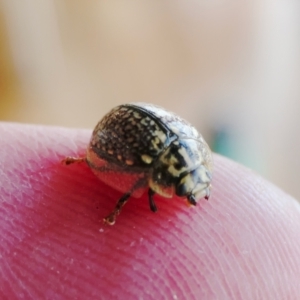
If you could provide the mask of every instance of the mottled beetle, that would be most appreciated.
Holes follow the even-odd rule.
[[[154,105],[142,103],[133,103],[118,106],[109,112],[95,127],[85,157],[78,158],[68,157],[62,161],[67,165],[76,162],[86,162],[99,179],[125,194],[119,199],[114,210],[105,218],[103,222],[113,225],[123,206],[130,196],[140,197],[148,186],[148,194],[150,209],[154,212],[158,211],[153,198],[155,193],[170,198],[175,195],[186,198],[191,205],[196,205],[198,199],[204,197],[208,199],[210,194],[212,165],[212,157],[210,149],[202,137],[193,126],[178,116]]]

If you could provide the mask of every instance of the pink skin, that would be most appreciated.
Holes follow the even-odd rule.
[[[147,196],[137,199],[131,198],[113,226],[103,225],[102,220],[113,208],[120,194],[99,181],[85,164],[60,165],[61,159],[69,155],[77,156],[84,154],[91,132],[58,128],[4,124],[0,125],[0,260],[0,299],[11,299],[170,299],[300,299],[300,206],[293,198],[249,170],[225,158],[215,155],[215,165],[212,194],[209,201],[202,200],[196,207],[187,207],[183,201],[165,199],[155,196],[159,211],[155,214],[149,210]]]

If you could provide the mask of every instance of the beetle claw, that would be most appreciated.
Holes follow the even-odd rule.
[[[116,215],[112,213],[112,214],[109,215],[103,219],[104,224],[113,225],[115,224],[116,219]]]

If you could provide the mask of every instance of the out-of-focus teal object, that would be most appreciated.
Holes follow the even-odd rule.
[[[225,128],[221,128],[217,130],[216,130],[213,136],[212,150],[215,152],[230,158],[237,160],[238,156],[237,141],[233,136],[230,131]]]
[[[250,141],[246,134],[238,134],[234,128],[226,127],[220,127],[215,130],[212,139],[212,151],[232,159],[265,175],[265,166],[262,158],[263,156],[260,148],[255,146],[255,144]]]

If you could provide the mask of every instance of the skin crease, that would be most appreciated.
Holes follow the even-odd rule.
[[[0,299],[7,299],[156,299],[298,299],[300,294],[300,206],[294,199],[251,171],[225,158],[215,155],[212,195],[209,201],[202,200],[196,207],[187,207],[182,200],[155,197],[159,212],[155,214],[150,211],[146,194],[138,199],[133,198],[127,203],[114,226],[103,225],[101,219],[110,212],[121,194],[101,183],[84,163],[67,166],[60,165],[61,159],[69,155],[84,155],[91,131],[1,123],[0,131]]]

